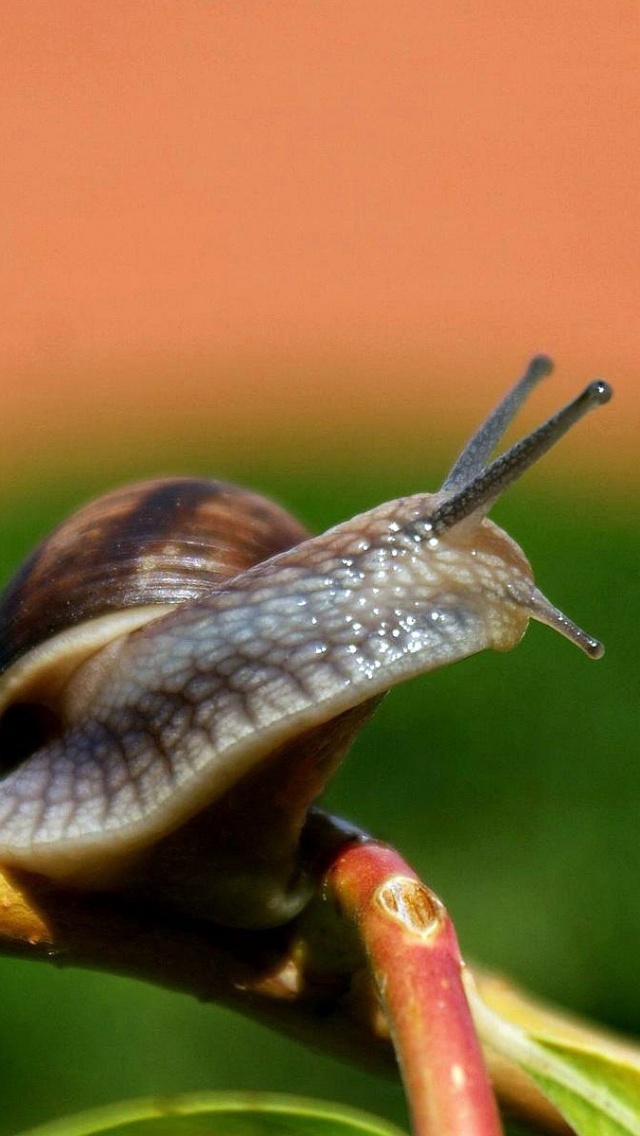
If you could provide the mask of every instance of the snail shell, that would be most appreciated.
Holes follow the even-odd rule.
[[[40,543],[23,564],[0,598],[0,776],[20,766],[35,752],[73,726],[90,698],[98,667],[82,667],[89,659],[109,660],[108,646],[119,643],[130,633],[167,614],[174,606],[192,603],[217,591],[231,578],[308,538],[305,527],[277,504],[250,490],[216,480],[183,477],[152,480],[112,491],[76,511]],[[234,924],[238,890],[237,847],[246,845],[246,826],[238,837],[238,813],[250,813],[253,829],[263,829],[263,841],[254,840],[255,851],[279,873],[289,877],[286,900],[280,878],[278,902],[259,914],[259,923],[279,922],[301,903],[306,890],[288,846],[284,859],[278,850],[285,828],[292,831],[288,841],[297,843],[307,804],[323,785],[312,773],[323,764],[322,751],[329,750],[335,765],[370,711],[368,705],[273,755],[271,780],[300,780],[300,744],[307,749],[306,783],[297,810],[281,806],[276,841],[268,836],[269,824],[259,821],[261,809],[267,809],[272,827],[277,808],[264,776],[249,779],[249,788],[227,795],[212,819],[208,811],[182,826],[179,839],[158,840],[150,864],[144,855],[126,859],[127,888],[152,892],[158,876],[165,896],[177,893],[178,906],[190,906],[190,896],[201,891],[200,875],[216,869],[223,883],[216,889],[215,914]],[[63,871],[65,882],[94,887],[111,886],[122,875],[117,855],[103,868]],[[255,871],[251,890],[269,890],[264,872]],[[246,898],[241,923],[256,921]],[[216,829],[217,855],[212,854],[210,828]]]
[[[468,443],[438,493],[401,497],[313,538],[276,505],[230,485],[191,479],[163,480],[117,491],[80,510],[40,545],[8,587],[0,608],[0,863],[43,874],[69,887],[118,889],[154,897],[221,923],[256,928],[286,921],[304,906],[312,887],[302,839],[309,807],[386,689],[402,680],[491,647],[505,651],[519,641],[531,616],[552,626],[596,658],[603,648],[546,600],[534,585],[528,560],[513,540],[485,516],[497,496],[588,411],[611,396],[606,384],[594,381],[579,397],[492,463],[487,458],[530,389],[551,367],[539,356]]]
[[[117,637],[165,614],[174,605],[198,600],[221,586],[227,579],[307,538],[308,531],[282,508],[252,491],[215,480],[183,477],[152,480],[112,491],[74,512],[31,553],[0,598],[0,717],[0,728],[6,731],[23,705],[46,707],[66,719],[64,694],[68,678],[84,660]],[[0,743],[0,768],[7,769],[9,748]],[[7,707],[15,708],[7,723]],[[26,727],[27,712],[19,712]]]

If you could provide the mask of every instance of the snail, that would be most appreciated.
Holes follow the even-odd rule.
[[[305,858],[304,834],[310,807],[383,694],[396,683],[490,647],[503,651],[517,645],[531,617],[549,625],[597,659],[603,647],[551,604],[535,586],[528,561],[516,543],[486,516],[497,497],[587,412],[611,396],[607,383],[595,380],[572,402],[491,462],[491,453],[530,391],[552,368],[547,357],[537,356],[462,451],[438,493],[412,495],[382,505],[313,537],[278,506],[244,489],[197,478],[160,479],[105,494],[64,521],[28,558],[0,599],[0,864],[53,880],[56,886],[161,897],[181,910],[229,927],[264,928],[288,922],[307,904],[314,881]]]

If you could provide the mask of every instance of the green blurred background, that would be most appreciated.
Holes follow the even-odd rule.
[[[394,690],[358,741],[326,797],[329,806],[395,844],[445,900],[454,917],[465,954],[514,977],[531,990],[613,1026],[640,1035],[638,859],[638,808],[640,776],[637,759],[637,519],[629,501],[584,484],[549,481],[548,470],[532,473],[499,504],[493,515],[526,548],[544,592],[608,645],[605,659],[595,664],[547,629],[534,624],[517,650],[505,655],[488,652]],[[122,979],[3,959],[0,963],[0,1132],[9,1134],[38,1121],[122,1097],[207,1088],[291,1091],[351,1103],[407,1124],[400,1084],[380,1080],[305,1049],[227,1011]],[[275,450],[251,472],[245,459],[225,456],[215,470],[274,495],[318,530],[378,501],[439,483],[451,454],[427,470],[415,451],[386,457],[374,476],[365,457],[335,456],[318,477],[317,454],[299,455],[284,440],[277,462]],[[17,487],[5,506],[1,555],[3,577],[41,534],[73,505],[110,484],[168,467],[165,459],[150,454],[62,480],[42,479],[22,495]],[[212,473],[212,457],[196,448],[173,459],[174,470]]]

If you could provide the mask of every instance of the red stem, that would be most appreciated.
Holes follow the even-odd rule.
[[[347,846],[338,856],[327,873],[325,882],[345,917],[353,923],[366,950],[392,1036],[411,1111],[416,1136],[499,1136],[502,1131],[494,1098],[462,983],[463,964],[453,925],[440,900],[420,881],[395,850],[372,841]]]

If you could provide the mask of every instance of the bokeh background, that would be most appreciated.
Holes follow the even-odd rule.
[[[596,666],[538,626],[512,656],[483,655],[393,693],[354,750],[330,793],[330,805],[398,844],[448,902],[467,953],[511,974],[538,993],[640,1035],[638,852],[638,525],[636,463],[640,402],[638,391],[640,16],[632,0],[524,4],[397,1],[393,3],[177,0],[113,0],[101,7],[76,0],[22,0],[0,12],[2,142],[0,293],[0,465],[3,577],[69,507],[131,476],[192,471],[234,478],[273,494],[318,529],[392,495],[436,485],[467,433],[536,350],[555,354],[560,368],[522,416],[522,429],[544,417],[594,375],[606,374],[617,394],[500,504],[494,515],[527,548],[545,592],[608,644],[607,657]],[[216,1087],[293,1090],[366,1106],[404,1123],[402,1092],[217,1009],[122,980],[0,960],[0,1133],[121,1096]]]

